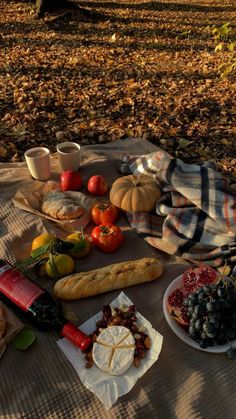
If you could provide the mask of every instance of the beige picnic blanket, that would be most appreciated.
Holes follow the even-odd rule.
[[[213,354],[201,352],[185,344],[170,329],[163,315],[162,298],[169,283],[187,268],[185,264],[150,246],[130,229],[125,216],[121,216],[118,224],[124,228],[126,237],[124,245],[113,255],[102,254],[94,249],[89,256],[78,263],[77,269],[83,271],[115,262],[140,258],[145,256],[162,258],[165,264],[165,273],[158,281],[128,288],[124,290],[128,297],[136,304],[138,311],[150,321],[153,326],[163,337],[163,346],[158,360],[135,385],[129,393],[119,399],[115,405],[107,412],[97,397],[82,385],[74,369],[56,343],[59,337],[55,332],[45,333],[36,331],[37,339],[33,346],[26,351],[20,351],[8,346],[0,362],[0,418],[28,418],[32,419],[65,418],[120,418],[197,419],[201,418],[214,419],[220,418],[234,419],[236,414],[236,400],[234,391],[236,372],[236,360],[231,360],[224,354]],[[68,234],[58,225],[14,206],[12,199],[18,190],[32,182],[25,163],[0,164],[0,257],[13,262],[29,255],[32,238],[44,231],[53,232],[62,236]],[[81,173],[85,182],[92,174],[105,174],[111,184],[119,176],[116,167],[120,158],[127,154],[143,155],[155,151],[155,146],[143,140],[130,139],[102,145],[82,147],[82,160]],[[83,300],[63,304],[64,312],[79,325],[101,310],[102,306],[112,301],[121,292],[119,290]],[[52,291],[53,281],[39,279],[32,272],[32,277],[48,289]],[[90,232],[91,224],[86,227]]]

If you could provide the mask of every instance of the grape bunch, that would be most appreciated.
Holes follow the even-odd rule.
[[[187,310],[187,314],[189,321],[188,331],[191,337],[204,349],[210,346],[218,345],[222,345],[236,339],[236,289],[233,281],[230,278],[226,277],[214,284],[206,285],[198,289],[196,292],[188,294],[183,303]],[[229,355],[236,355],[236,348],[231,348]]]

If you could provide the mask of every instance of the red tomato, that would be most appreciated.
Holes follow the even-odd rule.
[[[98,203],[92,208],[91,213],[91,217],[94,223],[98,225],[100,224],[109,223],[114,224],[118,217],[119,212],[117,207],[116,207],[110,203]]]
[[[106,253],[111,253],[115,251],[123,244],[124,240],[124,236],[121,230],[118,226],[113,225],[109,223],[104,223],[106,224],[101,224],[93,229],[91,233],[91,237],[94,244],[96,246],[102,251]]]
[[[90,176],[87,187],[88,191],[93,195],[98,196],[106,195],[105,194],[108,190],[109,189],[108,184],[106,180],[103,176],[99,175],[95,175],[91,177]]]
[[[69,190],[74,191],[72,190],[77,190],[81,189],[83,183],[81,175],[77,172],[70,170],[63,172],[60,177],[61,185],[60,185],[62,190],[65,191]]]

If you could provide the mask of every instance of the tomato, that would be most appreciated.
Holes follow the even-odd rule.
[[[95,175],[89,178],[87,188],[88,190],[92,195],[99,196],[105,195],[109,188],[106,180],[103,176],[99,175]]]
[[[81,188],[83,183],[81,175],[77,172],[70,170],[63,172],[60,177],[61,185],[60,184],[62,191],[72,190],[71,191],[82,189]]]
[[[98,225],[100,224],[109,223],[114,224],[118,217],[119,212],[117,207],[116,207],[110,203],[97,203],[99,204],[95,204],[91,211],[91,217],[94,223]]]
[[[102,251],[106,253],[111,253],[115,251],[123,244],[124,240],[124,236],[120,228],[119,227],[109,223],[105,223],[98,226],[97,226],[92,230],[91,235],[92,240],[95,246],[96,246]]]
[[[77,259],[82,258],[88,255],[91,249],[91,243],[89,237],[81,232],[76,232],[67,236],[65,240],[74,243],[74,247],[68,252],[70,256]]]

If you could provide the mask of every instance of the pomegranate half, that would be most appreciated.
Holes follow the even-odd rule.
[[[188,295],[189,293],[193,293],[205,285],[209,285],[217,282],[218,278],[218,273],[214,268],[207,266],[203,265],[196,268],[191,268],[187,270],[183,273],[182,280],[182,286],[175,289],[169,296],[167,302],[167,307],[170,314],[180,325],[185,326],[189,325],[189,321],[186,308],[183,304],[184,300]]]

